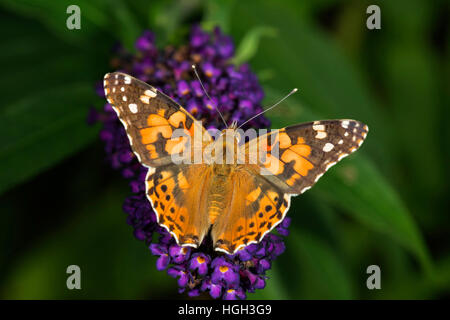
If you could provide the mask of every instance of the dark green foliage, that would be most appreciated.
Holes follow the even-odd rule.
[[[249,62],[265,89],[267,106],[297,86],[300,91],[268,114],[276,128],[300,122],[333,118],[352,118],[368,123],[370,130],[367,140],[359,151],[329,171],[313,189],[294,201],[289,213],[292,218],[291,234],[286,241],[287,249],[271,269],[267,287],[248,298],[291,299],[325,298],[338,299],[359,298],[366,299],[448,298],[450,283],[448,177],[449,57],[448,5],[421,1],[378,1],[382,14],[382,30],[369,31],[365,26],[367,2],[363,1],[231,1],[78,1],[82,14],[82,30],[71,31],[66,28],[66,8],[72,1],[1,0],[0,27],[2,31],[0,130],[0,297],[13,299],[36,298],[178,298],[175,281],[154,269],[155,260],[143,244],[134,239],[121,208],[128,191],[126,182],[103,162],[103,146],[98,140],[98,127],[85,124],[90,105],[100,108],[104,102],[95,95],[94,86],[110,68],[110,49],[118,39],[132,50],[134,39],[145,29],[155,30],[159,45],[180,44],[192,23],[200,21],[206,29],[218,24],[236,40],[237,52],[236,63]],[[66,266],[77,263],[82,269],[82,291],[70,291],[65,288]],[[371,291],[366,288],[366,267],[373,264],[380,265],[382,272],[382,289]]]

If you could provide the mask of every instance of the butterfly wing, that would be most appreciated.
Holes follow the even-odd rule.
[[[203,150],[204,145],[212,141],[211,137],[203,127],[182,107],[167,96],[153,87],[126,74],[117,72],[104,75],[104,89],[107,100],[113,107],[124,126],[134,153],[142,164],[149,168],[146,179],[146,190],[147,196],[156,214],[158,222],[172,234],[180,245],[196,246],[200,243],[208,229],[208,219],[206,211],[202,208],[204,183],[209,180],[209,172],[206,166],[200,164],[186,165],[172,162],[174,154],[182,154],[185,146],[191,146],[190,154],[192,158],[197,147]],[[184,135],[173,140],[172,135],[176,129],[181,129]],[[193,139],[194,135],[201,138],[199,144]],[[187,144],[186,137],[192,138]]]
[[[246,156],[246,164],[240,166],[232,177],[232,197],[228,200],[229,205],[223,215],[219,216],[211,231],[216,250],[232,254],[244,246],[261,241],[264,236],[283,220],[289,208],[291,197],[302,193],[313,186],[328,169],[349,154],[357,150],[364,140],[369,128],[363,123],[353,120],[327,120],[301,124],[274,131],[250,141],[241,147],[241,154]],[[267,152],[265,157],[259,160],[259,149]],[[248,164],[250,158],[257,159],[256,164]]]
[[[194,138],[194,131],[201,134],[195,135],[202,138],[199,145],[192,140],[189,144],[192,149],[190,153],[193,157],[194,152],[193,148],[202,148],[203,144],[211,142],[212,138],[199,122],[196,122],[192,115],[170,98],[158,90],[144,82],[123,73],[116,72],[107,74],[104,78],[104,87],[106,99],[113,107],[126,130],[133,151],[143,165],[150,167],[155,167],[172,163],[172,155],[182,153],[181,142],[187,137]],[[175,129],[182,129],[186,136],[176,139],[171,139]]]
[[[212,172],[209,166],[198,164],[193,165],[168,165],[150,169],[146,179],[147,192],[147,196],[151,203],[153,208],[157,214],[158,223],[167,229],[175,238],[178,244],[185,246],[198,247],[201,243],[209,228],[208,218],[206,205],[207,187],[209,186]]]
[[[257,243],[278,224],[282,221],[289,207],[291,195],[286,194],[277,187],[244,166],[240,166],[230,177],[229,190],[229,196],[225,201],[223,213],[216,220],[212,228],[211,233],[214,244],[215,250],[231,254],[252,243]]]
[[[357,150],[363,142],[368,132],[368,126],[356,120],[324,120],[295,125],[271,132],[248,142],[243,148],[248,152],[252,144],[257,144],[258,148],[267,150],[267,158],[258,161],[258,165],[264,178],[287,193],[298,195],[311,188],[326,171],[345,157]]]

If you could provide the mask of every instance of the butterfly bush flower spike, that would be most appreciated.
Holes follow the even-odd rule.
[[[145,180],[147,169],[140,164],[132,152],[127,135],[111,105],[107,103],[101,112],[92,111],[89,115],[89,122],[102,122],[100,138],[103,142],[109,164],[115,169],[120,170],[123,177],[129,181],[130,188],[133,194],[124,201],[123,209],[127,215],[127,223],[133,227],[135,237],[147,244],[151,253],[157,257],[156,268],[160,270],[167,270],[168,275],[177,279],[180,292],[186,292],[190,296],[196,296],[207,292],[212,298],[233,299],[245,299],[247,293],[264,288],[267,280],[266,273],[276,257],[283,253],[285,247],[281,236],[288,236],[289,218],[285,218],[283,222],[277,226],[278,234],[269,233],[259,243],[250,245],[232,255],[219,252],[213,250],[210,238],[206,238],[199,248],[180,247],[169,233],[157,223],[156,217],[145,194]],[[198,25],[191,29],[189,43],[178,47],[168,46],[162,49],[156,48],[154,34],[147,30],[134,42],[138,53],[132,54],[119,45],[114,49],[114,56],[111,61],[112,69],[126,73],[148,83],[172,98],[187,109],[196,119],[201,120],[206,128],[223,129],[223,124],[212,104],[218,108],[228,122],[237,121],[241,123],[250,117],[262,111],[261,103],[264,93],[256,77],[245,63],[239,66],[231,65],[230,60],[234,54],[234,45],[231,38],[223,34],[218,27],[211,33],[203,31]],[[266,117],[261,116],[249,122],[247,128],[266,128],[270,124]],[[192,71],[191,65],[195,65],[213,102],[206,97],[199,82]],[[100,97],[106,96],[98,83],[95,88]],[[158,241],[152,244],[153,234],[158,234]]]

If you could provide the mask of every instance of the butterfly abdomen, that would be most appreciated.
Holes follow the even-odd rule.
[[[224,199],[223,195],[218,193],[212,193],[214,194],[210,194],[210,196],[208,200],[208,212],[209,222],[210,224],[214,224],[216,219],[221,213],[223,209],[223,205]]]
[[[210,187],[208,191],[207,206],[209,221],[210,224],[214,224],[217,217],[222,213],[225,206],[225,197],[229,180],[229,173],[231,169],[229,165],[214,165],[213,174],[211,181]]]

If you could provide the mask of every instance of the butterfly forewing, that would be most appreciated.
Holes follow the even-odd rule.
[[[325,172],[339,161],[358,149],[364,141],[368,131],[368,126],[356,120],[323,120],[296,125],[277,130],[249,142],[244,148],[249,149],[249,145],[255,143],[259,145],[267,146],[267,155],[263,161],[259,161],[259,166],[262,170],[263,177],[287,193],[294,194],[300,194],[312,187]]]
[[[104,75],[104,89],[107,100],[113,107],[126,130],[133,150],[141,163],[150,167],[155,167],[171,163],[171,157],[172,153],[182,154],[179,149],[181,136],[179,140],[171,139],[175,129],[184,129],[186,135],[193,136],[195,130],[202,132],[202,136],[205,142],[212,140],[204,128],[184,109],[170,98],[153,87],[133,77],[119,72]],[[193,143],[189,146],[193,147]]]

